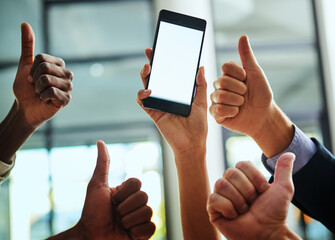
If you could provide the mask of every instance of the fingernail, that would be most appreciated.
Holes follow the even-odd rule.
[[[151,91],[150,89],[146,89],[145,91],[144,89],[144,94],[148,94],[152,92]]]
[[[28,82],[32,83],[33,81],[33,79],[29,74],[28,78]]]
[[[241,208],[241,214],[242,214],[248,211],[249,207],[247,204],[244,204]]]

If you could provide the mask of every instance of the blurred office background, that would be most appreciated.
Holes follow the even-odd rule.
[[[152,46],[157,14],[163,8],[177,11],[205,18],[208,22],[202,61],[205,67],[209,90],[212,82],[221,74],[221,64],[231,60],[238,62],[237,41],[242,34],[248,35],[259,62],[267,75],[277,103],[299,127],[309,135],[318,138],[332,151],[332,140],[333,98],[329,52],[326,12],[327,6],[333,0],[280,0],[182,0],[0,0],[0,120],[6,116],[14,100],[12,86],[20,53],[20,23],[26,21],[34,28],[36,39],[36,53],[43,52],[63,58],[74,74],[72,100],[58,115],[42,127],[31,137],[17,154],[16,164],[10,178],[0,186],[0,239],[12,240],[41,239],[60,232],[72,226],[79,220],[88,183],[96,162],[96,140],[101,139],[107,143],[111,157],[111,166],[109,180],[110,186],[116,186],[129,177],[138,177],[143,182],[143,190],[149,194],[149,203],[154,212],[153,220],[158,228],[152,239],[182,239],[180,220],[177,179],[171,150],[161,136],[149,117],[142,111],[135,101],[138,90],[142,88],[139,72],[147,61],[144,55],[144,49]],[[251,138],[220,128],[209,115],[209,130],[207,159],[211,185],[221,176],[226,168],[233,166],[240,160],[251,160],[269,177],[260,160],[261,152]],[[334,239],[328,230],[319,223],[305,216],[292,205],[288,217],[288,224],[305,239]]]

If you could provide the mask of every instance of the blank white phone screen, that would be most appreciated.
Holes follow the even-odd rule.
[[[148,87],[152,92],[150,96],[153,97],[189,105],[191,104],[194,82],[197,71],[198,62],[203,34],[203,31],[193,29],[161,21],[160,25],[151,71],[149,83]]]

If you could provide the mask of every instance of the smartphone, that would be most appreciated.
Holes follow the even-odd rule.
[[[206,26],[206,20],[166,10],[161,10],[159,14],[150,64],[151,66],[151,71],[147,79],[146,89],[151,89],[151,95],[147,98],[143,100],[143,106],[149,108],[180,115],[188,117],[190,113],[196,86],[196,78],[199,66]]]

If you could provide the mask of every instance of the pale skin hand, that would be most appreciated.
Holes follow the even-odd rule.
[[[13,86],[15,100],[11,109],[8,115],[0,124],[0,161],[7,163],[11,163],[14,154],[35,130],[46,121],[54,116],[60,109],[68,104],[71,98],[70,92],[72,89],[72,80],[73,76],[72,72],[66,69],[64,61],[59,58],[44,54],[38,54],[34,61],[34,32],[28,23],[21,24],[21,40],[22,44],[21,55],[15,80]]]
[[[269,184],[259,171],[249,162],[239,162],[234,169],[229,169],[225,172],[224,177],[218,180],[215,185],[214,193],[209,197],[207,207],[211,222],[217,227],[224,236],[231,240],[237,239],[264,240],[301,239],[289,229],[286,224],[286,218],[290,202],[293,196],[294,190],[292,179],[293,162],[295,158],[294,154],[290,153],[285,153],[278,159],[273,183]]]
[[[249,135],[257,142],[267,157],[273,157],[286,149],[289,145],[293,138],[294,132],[293,124],[279,108],[274,102],[272,92],[262,68],[258,64],[250,46],[247,36],[241,36],[238,48],[242,64],[242,67],[233,62],[224,63],[222,67],[223,74],[219,79],[214,82],[215,91],[211,95],[212,104],[210,108],[210,112],[217,122],[228,129]]]
[[[107,149],[103,141],[97,142],[98,150],[98,158],[96,167],[87,189],[87,193],[81,218],[74,228],[50,238],[50,240],[65,239],[97,239],[101,240],[105,239],[132,240],[142,240],[149,239],[155,231],[155,225],[151,222],[152,212],[151,208],[147,205],[148,197],[145,192],[140,191],[141,183],[138,179],[133,178],[129,179],[116,188],[110,188],[108,184],[108,174],[110,161]]]
[[[204,75],[204,69],[200,68],[197,79],[197,89],[196,96],[192,105],[192,109],[189,117],[185,117],[160,111],[147,109],[142,106],[142,100],[150,96],[151,92],[150,90],[140,90],[138,93],[137,102],[142,108],[152,119],[166,140],[172,148],[175,154],[177,154],[190,151],[190,149],[204,148],[206,140],[208,128],[207,125],[207,111],[206,92],[207,84]],[[143,84],[145,87],[147,77],[150,71],[150,65],[146,63],[140,74],[142,79]],[[152,51],[151,49],[146,49],[145,53],[148,59],[150,59]]]
[[[207,174],[206,161],[205,157],[206,153],[206,140],[208,128],[207,125],[207,95],[206,91],[207,85],[204,74],[203,67],[199,69],[197,77],[197,86],[195,98],[193,102],[191,111],[188,117],[181,116],[150,109],[143,108],[141,101],[151,95],[151,90],[142,90],[138,91],[137,102],[142,108],[152,119],[164,137],[171,147],[174,153],[178,176],[183,234],[185,240],[221,239],[217,230],[210,224],[206,210],[206,204],[210,191],[209,182]],[[150,65],[146,64],[141,72],[141,76],[144,87],[146,84],[146,78],[150,71]],[[150,61],[152,50],[146,48],[145,53]]]

